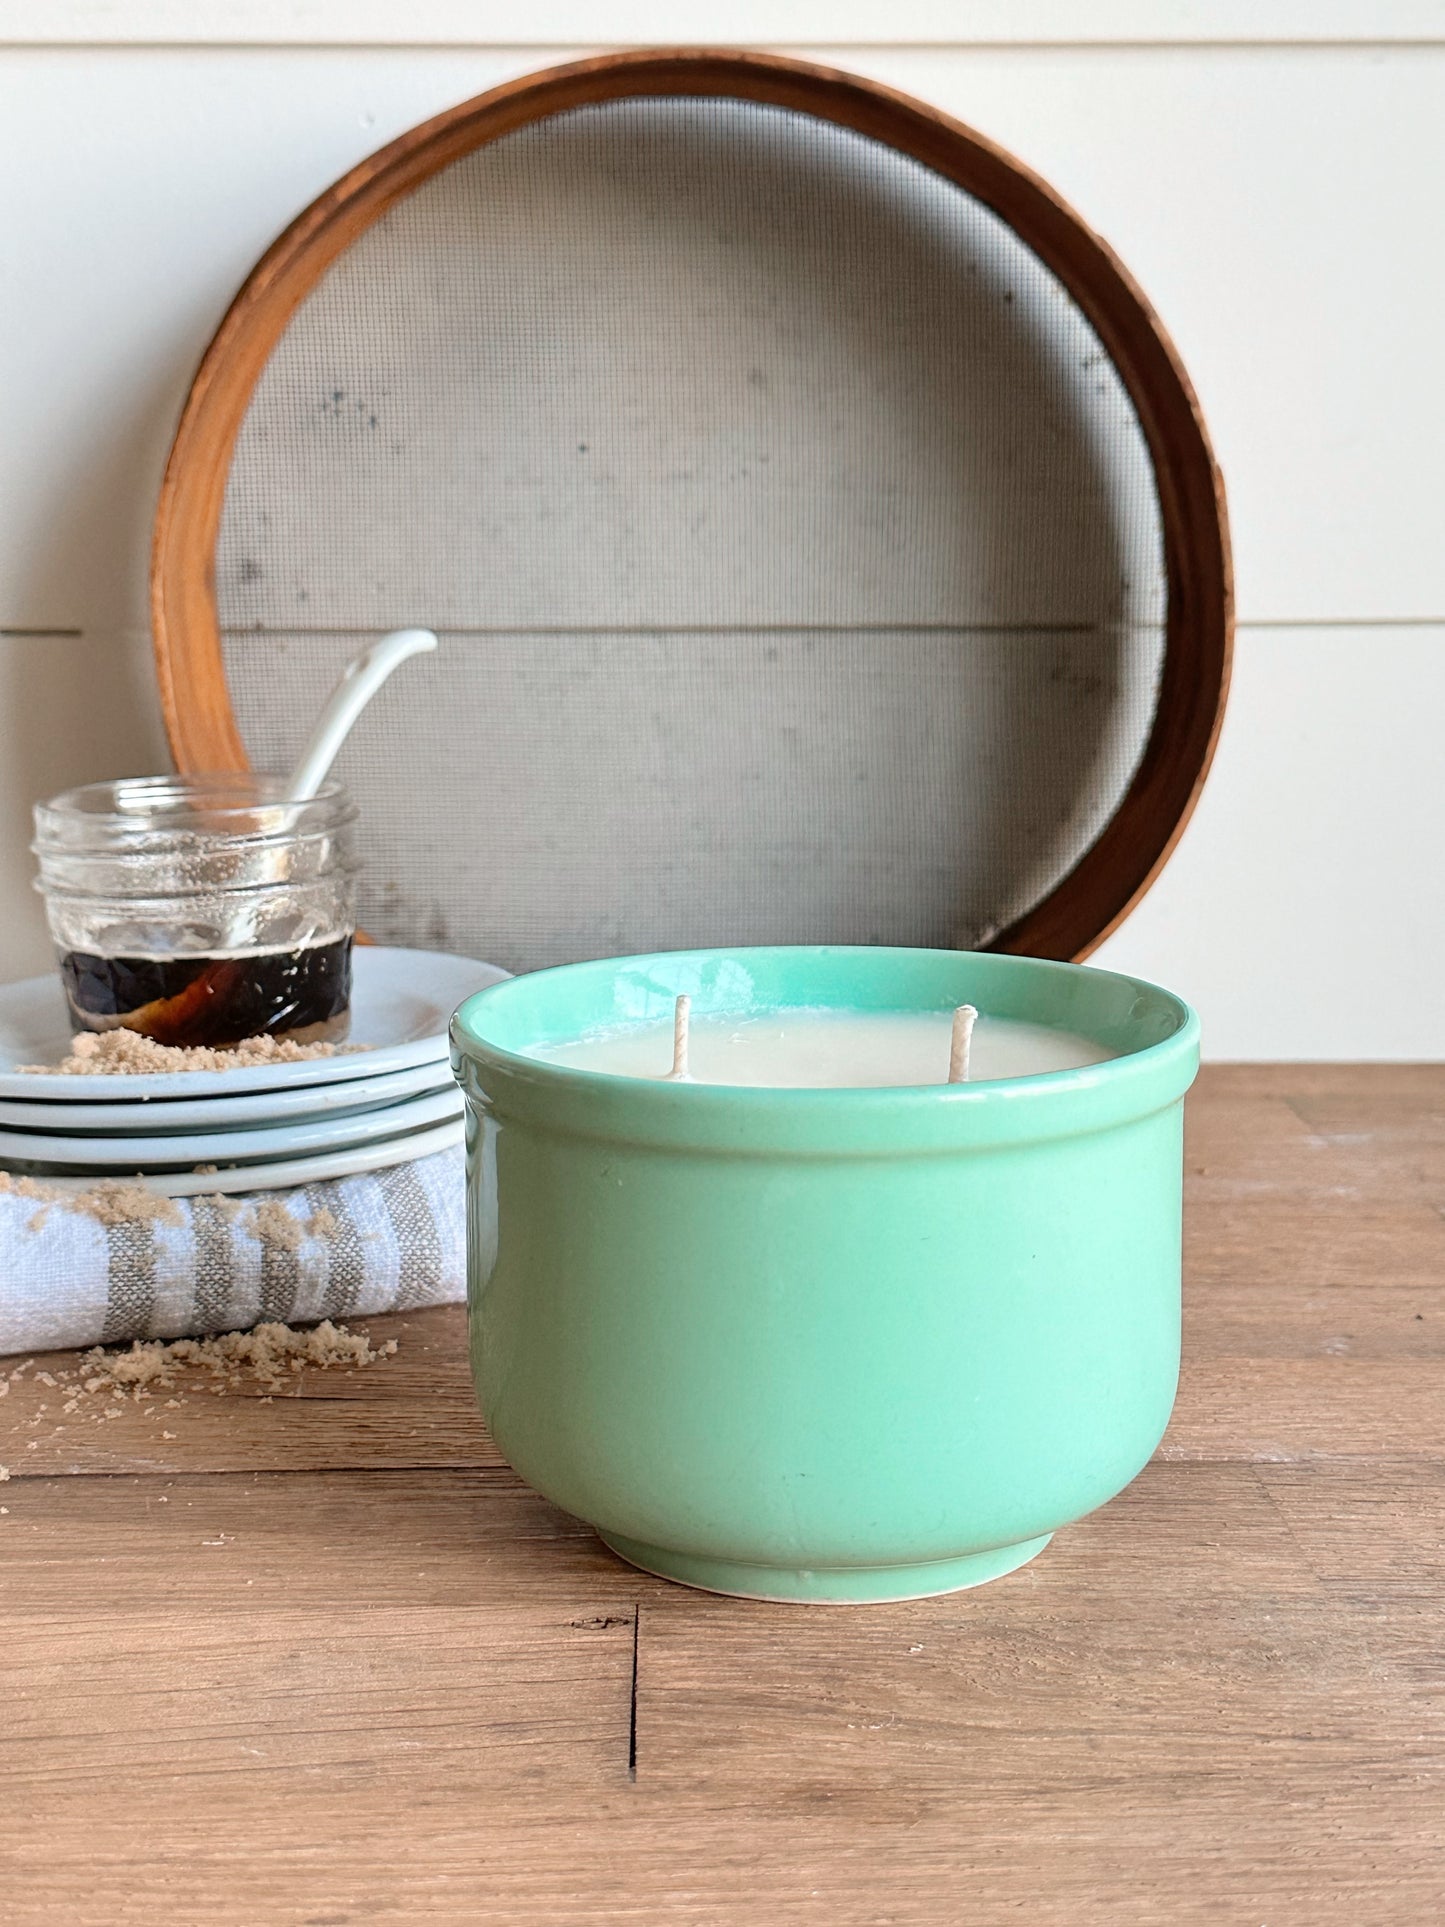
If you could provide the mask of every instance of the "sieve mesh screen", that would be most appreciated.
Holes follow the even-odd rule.
[[[1164,649],[1165,557],[1154,470],[1130,400],[1098,337],[1057,280],[989,209],[908,157],[849,131],[783,109],[731,101],[652,99],[578,109],[512,134],[452,164],[361,235],[293,317],[257,386],[235,450],[217,555],[217,598],[233,707],[255,764],[286,768],[347,655],[387,627],[425,623],[442,633],[442,651],[408,666],[361,721],[337,769],[362,806],[362,920],[377,938],[460,949],[523,969],[589,955],[726,942],[980,943],[1042,899],[1094,840],[1127,790],[1152,722]]]

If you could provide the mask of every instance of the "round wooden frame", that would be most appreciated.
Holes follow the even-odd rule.
[[[1164,329],[1122,264],[1047,184],[982,135],[900,93],[845,73],[774,56],[713,50],[665,50],[619,54],[563,66],[498,87],[411,130],[349,172],[293,222],[258,263],[227,312],[196,373],[171,451],[158,504],[151,569],[153,633],[161,700],[170,743],[183,773],[249,766],[227,689],[215,597],[214,559],[231,456],[254,386],[293,313],[343,251],[387,210],[451,162],[522,127],[580,106],[648,96],[729,98],[778,106],[846,127],[908,154],[993,209],[1057,276],[1098,333],[1130,395],[1151,452],[1162,511],[1168,588],[1165,656],[1155,720],[1135,777],[1103,831],[1046,898],[991,942],[992,949],[1060,958],[1083,958],[1114,929],[1154,881],[1190,817],[1212,758],[1226,700],[1232,648],[1232,575],[1223,484],[1191,384]]]

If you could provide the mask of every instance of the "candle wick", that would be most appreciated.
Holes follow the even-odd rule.
[[[663,1081],[692,1081],[689,1070],[690,996],[678,995],[675,1002],[673,1057],[672,1068]]]
[[[952,1024],[948,1078],[950,1084],[968,1081],[971,1041],[978,1014],[976,1007],[966,1004],[955,1009]]]

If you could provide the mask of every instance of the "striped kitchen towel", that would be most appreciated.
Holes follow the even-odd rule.
[[[263,1319],[290,1323],[412,1309],[465,1297],[464,1161],[459,1147],[392,1168],[288,1190],[167,1200],[132,1182],[107,1182],[77,1194],[0,1173],[0,1355],[246,1329]]]

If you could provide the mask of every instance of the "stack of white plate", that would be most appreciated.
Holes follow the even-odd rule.
[[[44,976],[0,988],[0,1169],[79,1187],[103,1177],[142,1177],[155,1191],[172,1196],[276,1189],[383,1168],[454,1145],[462,1137],[462,1099],[449,1070],[447,1028],[452,1012],[464,998],[508,974],[494,966],[447,954],[365,945],[354,952],[351,1044],[367,1047],[330,1056],[220,1071],[133,1075],[34,1073],[18,1067],[59,1062],[69,1051],[70,1023],[58,979]]]

